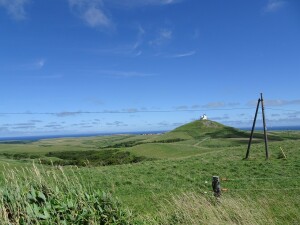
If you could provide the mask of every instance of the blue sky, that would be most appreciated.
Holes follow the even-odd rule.
[[[300,125],[300,2],[295,0],[109,0],[0,0],[0,94],[1,98],[0,113],[0,136],[7,136],[66,133],[111,132],[161,130],[168,130],[198,118],[205,112],[210,119],[232,126],[239,127],[251,126],[257,101],[262,91],[264,96],[268,126],[289,125]]]

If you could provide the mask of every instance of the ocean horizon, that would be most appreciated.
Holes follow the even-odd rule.
[[[46,135],[42,135],[22,136],[18,136],[4,137],[0,137],[0,143],[4,141],[37,141],[45,139],[49,139],[66,138],[73,138],[88,137],[101,136],[120,135],[124,134],[133,135],[141,135],[145,134],[146,135],[157,134],[161,134],[166,132],[168,131],[138,131],[136,132],[120,132],[100,133],[96,133],[68,134],[62,134]]]
[[[300,126],[296,125],[298,126],[273,126],[267,127],[267,130],[270,131],[296,131],[300,130]],[[241,128],[237,128],[239,129],[244,130],[248,131],[247,130],[251,131],[252,127],[243,127]],[[263,130],[263,127],[261,126],[257,127],[255,127],[255,130]]]
[[[9,141],[37,141],[45,139],[69,138],[91,137],[96,136],[102,136],[119,135],[123,134],[134,135],[139,135],[148,134],[146,135],[155,134],[160,134],[171,131],[169,130],[166,130],[162,131],[147,131],[125,132],[120,132],[100,133],[96,133],[68,134],[64,134],[42,135],[20,136],[0,137],[0,142]],[[267,131],[300,131],[300,126],[275,126],[273,127],[267,127]],[[239,128],[236,129],[238,129],[246,131],[251,131],[252,127],[243,127]],[[263,127],[255,127],[255,131],[259,131],[263,130]]]

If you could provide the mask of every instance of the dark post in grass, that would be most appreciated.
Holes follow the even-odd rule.
[[[268,143],[267,136],[266,125],[264,109],[263,98],[262,94],[261,92],[261,96],[258,100],[257,106],[256,109],[255,115],[251,132],[246,155],[245,159],[248,159],[250,151],[251,141],[252,143],[253,133],[255,128],[256,120],[260,103],[262,104],[262,115],[263,121],[264,137],[265,145],[266,155],[266,159],[270,158],[269,157],[268,150]]]
[[[212,186],[215,198],[216,197],[220,197],[221,195],[221,189],[219,176],[213,176],[212,181]]]

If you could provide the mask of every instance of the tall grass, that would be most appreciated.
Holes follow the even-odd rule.
[[[267,199],[263,198],[258,201],[254,200],[249,197],[223,197],[219,200],[215,198],[197,194],[194,192],[190,192],[175,196],[160,207],[160,212],[157,218],[148,217],[143,219],[148,221],[149,224],[163,224],[167,225],[174,224],[182,224],[197,225],[201,224],[218,225],[272,225],[277,224],[275,219],[272,215],[269,203]]]
[[[0,190],[0,224],[97,224],[129,224],[131,220],[130,214],[127,210],[123,210],[119,202],[109,194],[96,190],[92,189],[88,182],[83,180],[75,169],[71,170],[67,173],[60,167],[55,167],[48,169],[34,165],[32,167],[26,168],[20,170],[16,169],[8,169],[4,168],[3,172],[4,180]]]

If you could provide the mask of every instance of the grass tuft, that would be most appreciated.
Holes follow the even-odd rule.
[[[192,225],[196,224],[225,225],[231,224],[232,225],[264,225],[266,224],[271,225],[276,224],[276,222],[270,213],[269,204],[266,198],[259,201],[255,201],[250,198],[238,197],[222,197],[220,200],[213,197],[209,197],[198,194],[194,192],[188,192],[190,193],[185,193],[175,196],[170,200],[161,206],[159,216],[155,218],[147,217],[149,224],[187,224]]]
[[[130,213],[122,208],[119,202],[109,194],[98,190],[94,190],[90,188],[86,181],[84,183],[76,170],[68,171],[68,175],[61,167],[55,167],[46,170],[42,167],[33,165],[33,167],[20,170],[16,169],[4,169],[4,183],[0,190],[0,224],[93,224],[130,224]]]

